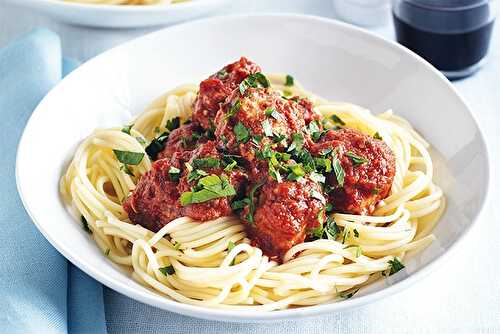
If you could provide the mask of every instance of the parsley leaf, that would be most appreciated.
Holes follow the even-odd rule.
[[[166,276],[171,275],[173,275],[175,272],[175,270],[173,266],[172,265],[164,267],[160,268],[159,267],[159,271]]]
[[[250,74],[246,79],[241,82],[239,86],[239,90],[241,95],[244,95],[247,89],[251,87],[254,88],[262,87],[265,88],[270,87],[270,83],[266,76],[260,72]]]
[[[179,128],[180,124],[180,117],[177,117],[167,120],[166,127],[169,131],[173,131],[175,129]]]
[[[294,133],[293,135],[292,133],[292,142],[288,148],[287,151],[290,152],[296,150],[294,151],[299,151],[302,149],[304,142],[304,138],[302,134],[298,133]]]
[[[291,75],[287,74],[286,77],[285,86],[293,86],[294,84],[294,79]]]
[[[131,135],[131,130],[134,125],[135,124],[131,124],[131,125],[124,126],[121,130],[121,132],[125,133],[129,135]]]
[[[333,114],[332,113],[331,118],[334,122],[343,126],[347,125],[346,124],[342,119],[335,114]]]
[[[197,191],[193,191],[183,192],[180,197],[180,201],[182,206],[184,206],[195,203],[201,203],[217,198],[232,196],[236,195],[236,192],[233,186],[228,182],[227,177],[223,174],[219,176],[214,174],[205,176],[198,181]]]
[[[216,158],[212,157],[206,157],[208,158],[203,158],[193,159],[193,160],[192,164],[193,168],[216,168],[220,167],[220,160]]]
[[[270,125],[269,120],[265,119],[266,120],[262,121],[262,125],[264,132],[267,137],[273,137],[273,130],[271,124]]]
[[[232,117],[240,110],[241,104],[240,100],[239,99],[235,101],[235,102],[231,107],[225,117],[227,119],[231,118]]]
[[[352,162],[354,167],[364,164],[368,162],[368,160],[364,157],[357,155],[353,152],[349,151],[346,155],[350,158]]]
[[[156,159],[158,155],[164,148],[169,135],[169,133],[168,132],[164,132],[164,133],[157,137],[153,139],[149,145],[145,148],[145,150],[148,155],[152,160],[156,160]]]
[[[138,165],[142,160],[144,156],[144,153],[137,152],[133,152],[117,150],[113,149],[113,151],[116,157],[121,163],[131,165]]]
[[[394,257],[394,259],[388,261],[389,265],[389,276],[394,274],[405,268],[405,265],[396,257]]]
[[[88,233],[91,234],[93,233],[91,229],[90,230],[89,225],[86,219],[82,214],[81,217],[81,221],[83,230]]]
[[[343,187],[344,184],[345,172],[339,160],[336,155],[336,150],[335,150],[332,155],[333,155],[333,168],[336,178],[337,182],[340,187]]]
[[[234,133],[238,142],[246,143],[249,140],[250,136],[249,130],[245,127],[241,121],[239,121],[235,126],[233,130]]]
[[[379,140],[383,140],[382,136],[378,133],[380,132],[376,132],[373,136],[373,138]]]
[[[175,182],[179,181],[180,175],[181,170],[173,166],[171,166],[168,172],[171,180]]]

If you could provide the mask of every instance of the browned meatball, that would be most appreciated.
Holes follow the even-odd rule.
[[[279,261],[291,247],[304,241],[308,230],[318,226],[325,218],[324,208],[325,202],[321,197],[321,187],[316,183],[309,180],[302,182],[285,181],[281,182],[271,181],[262,186],[259,194],[255,203],[256,208],[253,214],[253,222],[247,222],[248,230],[254,244],[263,250],[265,254]],[[241,214],[247,220],[251,209],[249,205]]]
[[[173,154],[177,152],[181,153],[187,151],[191,151],[195,149],[198,145],[204,143],[208,140],[205,134],[205,130],[198,125],[192,123],[190,124],[183,125],[176,129],[171,132],[168,137],[165,147],[159,154],[157,159],[170,158],[174,155]]]
[[[305,125],[303,117],[305,110],[303,106],[292,100],[285,99],[270,88],[247,88],[243,96],[239,90],[235,90],[228,98],[216,116],[216,122],[217,126],[215,135],[224,149],[233,154],[241,155],[248,163],[249,176],[254,183],[267,177],[267,162],[258,155],[267,147],[276,151],[283,151],[292,143],[295,133],[303,136],[302,132]]]
[[[200,145],[195,151],[175,152],[171,158],[158,160],[153,163],[152,169],[142,177],[133,193],[125,202],[123,206],[131,221],[141,225],[153,231],[157,231],[173,219],[184,216],[188,216],[198,221],[205,221],[232,214],[232,210],[230,205],[233,197],[242,192],[246,181],[245,173],[235,167],[231,170],[224,171],[224,164],[213,140]],[[214,193],[200,185],[203,180],[220,181],[220,192]],[[193,203],[183,203],[183,197],[187,192],[199,194],[194,195]],[[201,190],[204,196],[199,197]],[[185,167],[187,160],[189,168]],[[196,202],[201,198],[202,202]]]
[[[259,66],[243,56],[239,61],[228,65],[219,71],[200,83],[199,93],[194,104],[193,114],[192,118],[193,122],[198,124],[205,129],[209,129],[221,104],[232,91],[250,74],[262,71]]]
[[[333,150],[328,156],[335,154],[344,172],[343,184],[339,184],[339,179],[334,171],[328,175],[327,180],[331,188],[328,196],[335,212],[358,214],[369,214],[373,212],[378,201],[384,198],[389,194],[395,174],[395,158],[393,152],[383,141],[375,139],[356,130],[346,128],[336,131],[328,131],[312,149],[314,156]]]
[[[177,190],[177,184],[169,173],[170,167],[175,167],[169,159],[162,159],[154,162],[151,170],[142,176],[136,188],[130,197],[123,203],[123,207],[132,222],[140,225],[154,232],[158,231],[167,223],[180,216],[182,209],[178,202],[179,194]]]

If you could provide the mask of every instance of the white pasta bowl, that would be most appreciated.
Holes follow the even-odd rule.
[[[173,4],[163,4],[139,6],[129,6],[98,4],[90,4],[71,2],[67,2],[60,0],[4,0],[15,5],[24,7],[44,14],[56,20],[71,24],[95,27],[118,28],[133,28],[171,24],[202,16],[216,11],[230,4],[230,0],[194,0]]]
[[[457,246],[479,215],[487,194],[489,179],[489,161],[484,139],[468,107],[449,82],[429,64],[405,48],[346,24],[314,17],[291,15],[261,15],[212,18],[168,28],[132,41],[106,52],[83,65],[68,76],[46,96],[34,112],[26,128],[18,148],[17,171],[18,188],[27,211],[40,231],[65,257],[88,274],[109,287],[140,301],[169,311],[207,319],[244,322],[294,318],[337,311],[372,302],[406,288],[427,274]],[[391,109],[408,120],[432,145],[435,152],[435,179],[445,192],[447,199],[447,208],[435,230],[436,241],[423,251],[407,260],[405,270],[363,289],[352,298],[336,303],[269,312],[210,309],[178,303],[145,288],[131,279],[129,274],[108,260],[65,208],[58,191],[59,180],[78,144],[97,127],[110,127],[124,124],[165,91],[183,83],[198,82],[221,67],[243,55],[260,64],[264,71],[290,73],[309,90],[329,99],[347,101],[367,107],[376,113]]]

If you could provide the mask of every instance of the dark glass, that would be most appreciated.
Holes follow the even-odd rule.
[[[439,33],[421,30],[414,27],[401,20],[394,15],[394,21],[398,42],[415,52],[421,56],[440,70],[445,71],[458,71],[474,65],[483,59],[487,54],[494,21],[468,32],[458,33]]]
[[[393,0],[393,15],[397,41],[421,56],[440,70],[450,79],[455,79],[467,76],[475,72],[482,65],[488,50],[494,23],[494,6],[489,0]]]

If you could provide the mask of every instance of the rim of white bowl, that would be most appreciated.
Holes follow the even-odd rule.
[[[121,13],[128,12],[126,13],[136,12],[140,13],[155,12],[162,10],[188,9],[202,5],[206,5],[221,2],[228,0],[192,0],[184,2],[171,4],[137,5],[122,5],[98,4],[69,2],[62,0],[36,0],[41,4],[46,4],[63,8],[78,10],[94,10],[96,9],[104,11]]]
[[[471,222],[445,252],[434,258],[430,262],[407,277],[378,291],[371,292],[366,295],[333,303],[267,312],[263,311],[233,310],[210,308],[180,303],[153,292],[144,292],[103,274],[72,253],[71,249],[67,249],[61,245],[46,232],[25,201],[19,175],[19,160],[23,147],[26,132],[24,130],[18,146],[16,161],[16,183],[23,205],[33,222],[48,241],[67,259],[90,276],[110,288],[136,300],[171,312],[203,319],[231,322],[258,322],[291,319],[295,319],[355,308],[395,294],[412,285],[426,276],[453,253],[457,247],[477,224],[478,219],[483,211],[489,195],[491,163],[485,139],[476,118],[467,104],[454,87],[439,71],[422,58],[408,49],[394,42],[349,24],[326,18],[310,15],[265,13],[267,14],[244,14],[210,17],[176,25],[136,38],[110,49],[91,59],[71,73],[67,77],[75,76],[85,66],[115,50],[133,43],[137,40],[145,38],[152,38],[156,35],[160,35],[167,30],[181,30],[188,26],[201,26],[214,21],[228,22],[238,20],[265,18],[303,20],[323,24],[328,24],[344,31],[351,32],[374,40],[386,46],[404,53],[415,59],[440,79],[466,108],[477,129],[481,144],[484,150],[486,163],[485,172],[486,187],[479,208],[472,218]],[[25,129],[30,125],[31,115]],[[32,115],[38,111],[36,107]],[[56,87],[65,80],[64,78]]]

